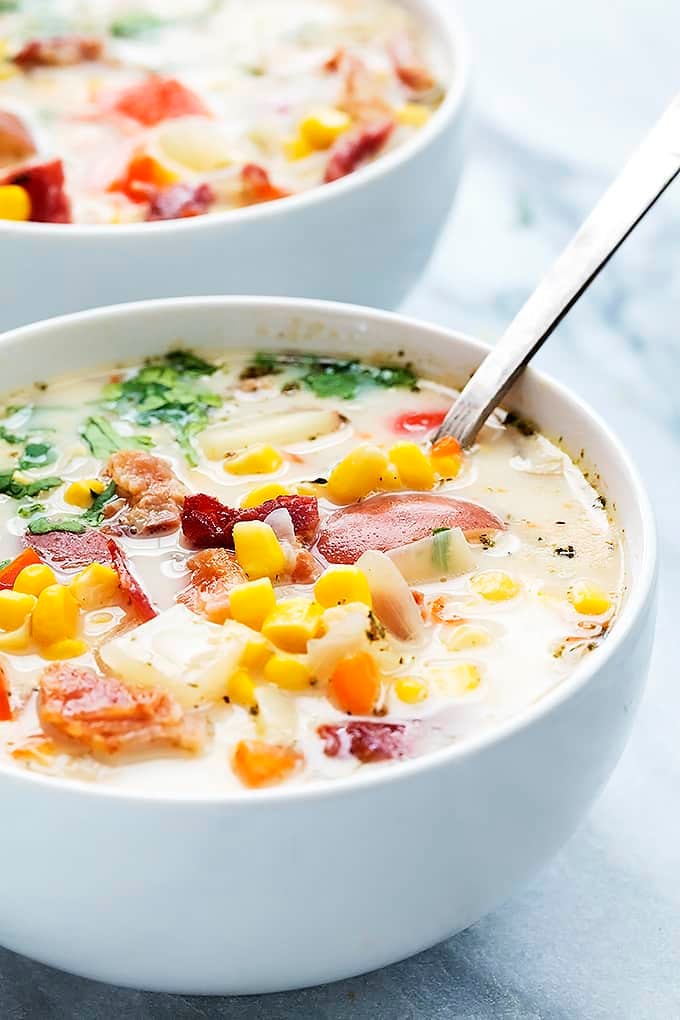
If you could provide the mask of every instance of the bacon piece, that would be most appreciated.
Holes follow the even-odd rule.
[[[90,530],[81,534],[54,532],[42,535],[24,534],[24,541],[32,549],[36,551],[45,562],[67,572],[80,570],[94,562],[111,565],[111,557],[106,538],[97,530]]]
[[[184,604],[195,613],[206,616],[212,622],[223,623],[229,614],[229,592],[236,585],[247,581],[247,577],[231,552],[223,548],[209,548],[199,552],[188,559],[187,565],[192,572],[190,584],[177,596],[177,601]]]
[[[205,494],[187,495],[182,512],[182,527],[185,537],[190,545],[197,548],[216,547],[233,548],[233,527],[237,522],[258,520],[264,521],[269,514],[278,509],[286,509],[290,515],[296,536],[304,542],[310,543],[314,538],[319,525],[318,501],[315,497],[283,495],[247,509],[228,507],[212,496]]]
[[[359,166],[379,152],[387,142],[394,128],[394,122],[392,118],[385,117],[340,136],[331,149],[325,175],[325,182],[329,183],[339,179],[355,171]]]
[[[210,116],[210,112],[199,96],[175,79],[154,76],[125,90],[115,99],[113,110],[137,121],[145,126],[150,127],[168,119],[192,115]]]
[[[26,71],[39,67],[65,67],[98,60],[102,56],[104,45],[100,38],[88,36],[68,35],[28,41],[14,58],[14,63]]]
[[[357,720],[343,724],[325,724],[318,727],[317,733],[324,742],[324,753],[330,757],[344,757],[353,756],[365,763],[382,761],[401,757],[407,752],[406,737],[407,725],[399,723],[361,721]]]
[[[206,182],[196,186],[185,184],[179,184],[156,191],[150,196],[150,209],[146,220],[155,221],[188,218],[205,214],[214,202],[216,197],[212,188]]]
[[[302,548],[297,552],[291,575],[291,580],[293,583],[306,584],[311,584],[319,577],[323,569],[309,550]]]
[[[7,165],[26,160],[36,152],[36,147],[31,134],[21,119],[12,113],[0,110],[0,165]]]
[[[139,536],[158,535],[174,531],[180,526],[181,508],[188,490],[176,477],[169,463],[164,459],[143,451],[121,450],[111,456],[104,472],[115,482],[118,494],[128,502],[129,508],[123,512],[120,521],[127,532]]]
[[[495,514],[478,504],[443,496],[420,494],[408,494],[380,495],[341,509],[327,518],[322,527],[317,549],[331,563],[353,563],[367,550],[386,551],[430,536],[435,529],[446,527],[460,527],[469,539],[485,532],[505,529],[505,525]]]
[[[180,705],[167,693],[155,688],[136,688],[126,685],[116,677],[100,675],[92,669],[74,666],[68,662],[59,662],[49,666],[41,675],[38,702],[38,715],[44,732],[55,739],[64,740],[96,755],[110,756],[123,751],[132,751],[171,746],[194,752],[200,750],[205,736],[205,723],[202,717],[186,715]]]
[[[286,197],[291,193],[273,185],[266,170],[257,164],[252,163],[244,166],[241,172],[242,194],[242,200],[245,205],[261,203]]]
[[[338,47],[328,59],[323,64],[323,70],[329,73],[334,73],[339,71],[345,57],[345,51],[343,47]]]
[[[0,184],[14,184],[23,187],[29,194],[31,206],[31,220],[35,222],[64,223],[71,223],[71,213],[70,202],[64,188],[64,174],[62,161],[57,159],[47,163],[25,167],[11,173],[0,181]]]
[[[107,544],[112,564],[119,577],[120,588],[129,599],[131,611],[143,622],[149,621],[158,615],[157,611],[131,571],[124,553],[113,539],[109,539]]]
[[[148,203],[160,189],[168,188],[176,178],[166,170],[159,161],[147,154],[138,151],[131,158],[123,174],[109,185],[107,191],[112,192],[121,192],[131,201],[135,203]]]
[[[418,58],[409,35],[403,34],[393,40],[388,48],[389,53],[395,72],[402,83],[415,92],[427,92],[434,88],[436,83],[429,71]]]

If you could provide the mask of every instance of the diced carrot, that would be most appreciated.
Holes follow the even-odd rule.
[[[329,685],[332,696],[341,709],[353,715],[365,715],[370,713],[376,705],[380,691],[380,679],[377,667],[371,656],[366,652],[360,652],[343,659],[338,663],[331,677]]]
[[[130,160],[123,177],[113,182],[108,188],[108,192],[121,192],[132,201],[136,203],[142,203],[148,200],[158,189],[167,187],[176,181],[176,176],[167,170],[154,158],[145,154],[139,153]]]
[[[433,444],[431,452],[433,457],[449,457],[461,455],[462,448],[458,440],[451,436],[443,436]]]
[[[122,92],[115,101],[114,109],[148,127],[153,126],[167,119],[191,115],[199,115],[210,116],[210,112],[198,95],[176,80],[153,76]]]
[[[30,548],[25,550],[21,553],[4,568],[0,572],[0,589],[5,589],[12,588],[15,581],[21,571],[27,566],[43,562],[33,549]]]
[[[243,784],[254,788],[281,782],[291,774],[303,760],[302,754],[289,747],[255,740],[242,740],[237,745],[233,760],[233,768]]]
[[[9,690],[4,670],[0,666],[0,722],[9,721],[13,718],[9,699]]]

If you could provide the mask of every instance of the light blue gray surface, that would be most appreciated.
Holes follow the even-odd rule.
[[[591,402],[625,440],[649,485],[658,514],[663,562],[659,632],[649,687],[629,746],[609,786],[583,825],[551,866],[512,901],[468,931],[413,960],[353,981],[298,993],[237,1000],[182,999],[123,991],[72,978],[0,951],[0,1017],[4,1020],[192,1020],[203,1017],[233,1020],[454,1020],[680,1019],[680,679],[676,608],[680,582],[680,543],[677,520],[680,503],[680,397],[680,187],[678,183],[619,254],[542,353],[538,362]],[[529,0],[465,0],[462,6],[477,53],[477,123],[461,198],[427,278],[406,306],[409,312],[492,339],[515,311],[637,140],[680,85],[680,5],[674,0],[572,0],[568,5]]]

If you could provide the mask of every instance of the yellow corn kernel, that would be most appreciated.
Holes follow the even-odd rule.
[[[460,472],[463,462],[463,458],[462,453],[438,453],[436,448],[430,453],[430,462],[435,473],[441,478],[455,478]]]
[[[313,676],[307,664],[301,659],[289,654],[277,652],[269,659],[264,668],[264,680],[286,690],[297,691],[310,687]]]
[[[308,641],[318,635],[321,629],[322,607],[316,603],[303,598],[296,597],[281,601],[267,617],[262,626],[262,634],[280,649],[293,653],[300,653],[306,651]]]
[[[37,597],[44,588],[48,586],[56,583],[56,577],[53,570],[47,564],[35,563],[24,568],[18,575],[13,585],[14,591],[35,596]]]
[[[22,625],[18,628],[12,631],[4,632],[0,632],[0,651],[17,652],[27,651],[31,642],[30,619],[28,616]]]
[[[323,608],[330,608],[337,605],[356,602],[364,603],[370,607],[372,602],[368,581],[364,573],[358,567],[347,565],[336,565],[328,568],[317,581],[314,588],[315,599]]]
[[[32,595],[8,589],[0,591],[0,628],[5,631],[13,631],[21,627],[26,619],[33,611],[37,603],[37,598]]]
[[[609,597],[598,585],[585,581],[577,581],[570,587],[568,594],[568,599],[579,614],[598,616],[608,612],[611,607],[611,601]]]
[[[87,510],[92,504],[96,496],[101,494],[106,487],[106,483],[96,478],[94,479],[84,479],[73,482],[68,486],[64,494],[64,498],[67,503]]]
[[[381,488],[386,491],[400,491],[403,487],[399,474],[396,468],[393,464],[389,463],[386,472],[383,474]]]
[[[490,601],[502,601],[510,599],[517,595],[519,591],[519,585],[512,577],[503,571],[491,570],[474,575],[471,579],[471,586],[477,593]]]
[[[229,608],[233,619],[255,630],[260,630],[265,619],[276,606],[276,597],[269,577],[262,577],[259,579],[235,586],[229,593]]]
[[[238,669],[231,677],[228,683],[228,696],[230,701],[245,708],[251,709],[255,707],[257,703],[254,683],[249,673],[246,669]]]
[[[337,504],[349,504],[382,487],[382,480],[388,469],[388,463],[385,454],[375,446],[360,445],[345,456],[331,471],[326,489],[328,498]]]
[[[41,653],[44,658],[51,660],[64,660],[78,657],[84,654],[88,650],[88,646],[84,641],[74,638],[67,638],[55,642],[42,649]]]
[[[289,161],[294,161],[305,158],[315,151],[314,147],[303,135],[298,135],[284,141],[283,146],[284,154]]]
[[[233,539],[237,561],[251,580],[265,577],[274,578],[284,572],[286,564],[285,553],[272,528],[264,522],[256,521],[238,522],[233,529]]]
[[[444,669],[438,670],[435,676],[436,683],[443,694],[454,697],[459,696],[478,687],[481,681],[480,669],[473,663],[454,663]]]
[[[428,695],[427,687],[420,681],[414,678],[408,677],[402,677],[395,681],[394,687],[397,697],[403,702],[407,704],[416,704],[425,700]]]
[[[18,185],[1,185],[0,190],[0,220],[21,221],[26,221],[30,219],[31,211],[31,201],[28,192],[22,187]]]
[[[278,483],[266,483],[251,490],[242,500],[240,506],[243,508],[251,508],[278,497],[288,494],[288,490],[283,486]]]
[[[246,669],[259,671],[263,669],[266,663],[273,653],[273,649],[270,643],[260,636],[254,635],[252,640],[248,642],[241,656],[240,663]]]
[[[75,638],[77,634],[79,610],[78,604],[68,587],[60,584],[56,584],[46,587],[39,595],[32,615],[32,632],[36,641],[43,646],[49,646],[67,639]]]
[[[82,570],[74,577],[69,586],[71,592],[80,607],[87,612],[115,604],[119,595],[120,587],[119,575],[112,567],[95,562]]]
[[[418,128],[423,126],[427,123],[431,116],[431,111],[424,105],[417,103],[406,103],[395,111],[397,121],[404,126]]]
[[[283,458],[280,452],[270,445],[260,445],[247,450],[240,454],[225,461],[223,470],[236,475],[267,474],[275,472],[283,465]]]
[[[472,624],[456,624],[444,629],[441,636],[442,642],[449,651],[458,651],[468,648],[484,646],[490,644],[490,634],[484,627]]]
[[[390,459],[396,468],[403,486],[418,490],[428,490],[433,488],[435,481],[434,471],[428,458],[416,443],[405,440],[393,445],[390,451]]]
[[[330,147],[338,137],[350,127],[352,122],[348,114],[336,108],[326,107],[312,111],[300,122],[299,127],[300,136],[314,149],[322,150]]]

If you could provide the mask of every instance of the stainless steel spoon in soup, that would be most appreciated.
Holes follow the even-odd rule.
[[[453,436],[465,447],[469,447],[489,415],[501,401],[524,368],[623,242],[680,172],[680,94],[664,113],[505,331],[501,338],[470,379],[449,411],[435,437]]]

